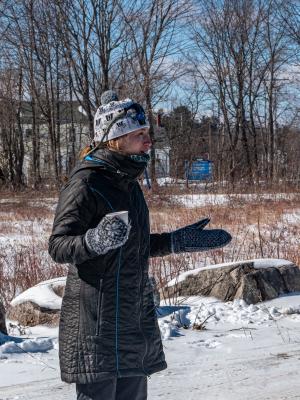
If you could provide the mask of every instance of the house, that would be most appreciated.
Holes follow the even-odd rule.
[[[50,120],[46,118],[46,111],[37,106],[34,114],[31,102],[25,101],[21,103],[20,120],[20,124],[23,135],[24,151],[23,172],[23,176],[25,183],[30,184],[37,174],[43,181],[48,180],[53,180],[58,170],[61,177],[67,175],[70,171],[78,158],[80,150],[91,142],[91,136],[89,130],[89,125],[87,115],[78,101],[69,102],[65,101],[60,102],[58,107],[54,107],[54,114]],[[159,125],[159,114],[157,114],[157,123],[154,127],[155,139],[156,177],[167,177],[170,173],[170,147],[166,133],[165,128]],[[16,118],[11,122],[15,134],[18,134]],[[0,122],[0,150],[1,148],[1,128],[3,128]]]
[[[160,115],[158,112],[157,117],[156,125],[154,127],[155,147],[156,169],[156,178],[169,177],[170,175],[170,153],[171,147],[168,138],[166,134],[166,129],[161,126],[160,119]]]
[[[25,155],[24,160],[24,174],[27,179],[31,176],[33,167],[34,157],[34,153],[39,155],[39,168],[41,178],[49,178],[49,176],[54,175],[53,148],[56,148],[56,156],[61,169],[61,174],[67,174],[74,164],[74,159],[78,156],[80,149],[90,142],[90,138],[87,117],[81,105],[76,101],[71,102],[63,102],[59,103],[59,110],[56,112],[54,124],[52,125],[53,133],[52,138],[49,132],[49,121],[46,120],[45,115],[38,107],[35,114],[36,123],[35,132],[34,130],[32,105],[28,102],[23,102],[21,109],[20,118],[23,134]],[[59,111],[59,118],[56,117]],[[34,145],[36,149],[34,152]]]

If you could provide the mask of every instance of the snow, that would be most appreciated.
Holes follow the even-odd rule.
[[[267,200],[277,201],[280,200],[288,200],[297,199],[299,195],[296,193],[276,193],[244,194],[200,194],[196,193],[194,194],[188,194],[172,196],[173,199],[178,203],[188,208],[199,207],[210,205],[225,205],[233,202],[234,199],[236,201],[249,202]],[[299,219],[299,214],[295,211],[295,216]]]
[[[178,195],[174,196],[174,201],[175,199],[177,203],[184,205],[186,207],[190,208],[195,207],[199,207],[211,204],[216,205],[222,205],[226,204],[230,202],[230,198],[226,195],[220,194],[216,195],[210,194],[191,194],[189,195]]]
[[[292,293],[270,301],[248,306],[242,299],[225,303],[214,298],[200,297],[178,298],[178,306],[162,305],[158,310],[159,323],[168,365],[168,369],[153,375],[149,381],[149,400],[179,400],[183,397],[187,400],[268,400],[299,399],[300,387],[300,374],[298,366],[300,354],[299,346],[300,338],[299,326],[300,322],[300,293]],[[11,400],[43,399],[70,400],[75,398],[75,388],[60,381],[58,358],[58,329],[44,326],[27,328],[26,334],[16,337],[0,335],[0,399]],[[194,324],[199,325],[205,321],[203,330],[191,329]],[[50,280],[45,286],[50,287],[55,283]]]
[[[25,353],[23,352],[33,353],[44,352],[50,350],[54,347],[52,339],[47,338],[45,339],[36,339],[38,338],[31,339],[27,339],[9,336],[4,334],[0,332],[0,359],[2,358],[6,359],[6,357],[3,357],[3,354],[10,353]]]
[[[254,268],[260,269],[263,268],[276,267],[288,265],[293,265],[293,263],[287,260],[281,259],[270,259],[264,258],[266,259],[262,259],[248,260],[254,262]]]
[[[184,305],[190,307],[185,307],[173,312],[173,320],[169,323],[178,323],[188,325],[199,324],[208,318],[210,324],[215,326],[229,323],[235,325],[240,324],[244,326],[249,324],[262,325],[268,324],[271,321],[276,321],[283,318],[288,315],[293,315],[296,319],[300,313],[300,308],[299,297],[300,293],[297,293],[293,296],[289,296],[288,302],[285,296],[271,301],[258,304],[253,304],[249,305],[243,300],[237,300],[225,303],[213,298],[204,298],[198,297],[194,298],[184,299]],[[171,335],[168,338],[165,334],[165,339],[169,339]],[[181,302],[179,297],[178,302]]]
[[[300,350],[300,293],[291,293],[266,302],[249,305],[242,300],[224,303],[216,298],[200,297],[177,298],[177,306],[170,306],[167,300],[158,310],[158,320],[168,365],[168,369],[152,375],[148,382],[150,400],[268,400],[300,399],[300,373],[299,368]],[[37,399],[54,400],[70,400],[76,398],[75,387],[61,382],[58,357],[58,327],[38,326],[23,329],[13,321],[7,321],[9,335],[0,334],[0,400],[32,400]],[[47,237],[50,224],[49,219],[23,220],[14,220],[11,214],[7,212],[8,220],[6,224],[1,222],[0,244],[11,244],[12,255],[16,250],[16,244],[32,243],[28,231],[36,237]],[[12,302],[33,301],[42,307],[56,309],[60,308],[61,298],[55,294],[55,287],[63,285],[66,278],[56,278],[39,284],[17,296]],[[262,199],[281,199],[291,198],[295,195],[280,194],[270,195],[182,195],[174,197],[181,203],[191,207],[200,207],[207,204],[226,204],[234,198],[243,201],[250,201]],[[290,264],[287,260],[266,259],[240,260],[240,262],[254,262],[255,269]],[[285,209],[281,223],[298,225],[300,221],[300,208]],[[180,275],[180,279],[206,268],[217,268],[239,262],[214,265],[189,271]],[[55,209],[55,199],[48,198],[47,209]],[[0,200],[0,204],[7,201],[15,202],[10,199]],[[197,327],[204,326],[202,330],[193,329],[193,325]],[[296,240],[290,234],[288,241]],[[36,201],[32,199],[32,205],[39,205]]]
[[[66,277],[62,277],[60,278],[56,278],[46,281],[44,281],[25,291],[13,299],[11,303],[12,306],[29,301],[34,303],[41,307],[50,309],[55,310],[59,310],[61,307],[62,298],[57,295],[53,290],[58,286],[65,285]]]
[[[292,212],[286,213],[288,212],[283,213],[283,222],[286,224],[300,224],[300,209],[294,209],[294,211]]]
[[[246,263],[253,263],[254,268],[259,269],[263,268],[276,267],[288,265],[293,265],[293,263],[287,260],[281,259],[272,259],[267,258],[263,259],[254,259],[237,261],[218,264],[197,268],[183,273],[179,275],[175,278],[169,281],[167,285],[169,287],[173,286],[183,281],[188,277],[193,275],[197,275],[201,271],[212,269],[216,269],[225,267],[230,266],[240,265]]]

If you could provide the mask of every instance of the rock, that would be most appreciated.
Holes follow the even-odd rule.
[[[243,299],[246,303],[250,304],[254,304],[259,302],[263,300],[260,292],[257,286],[257,282],[255,278],[255,274],[253,273],[248,273],[250,274],[246,274],[241,277],[240,284],[237,285],[237,289],[234,295],[231,299],[227,299],[230,300],[239,299]]]
[[[5,309],[0,299],[0,332],[1,332],[7,335],[7,331],[5,319]]]
[[[280,269],[280,273],[284,282],[286,289],[288,292],[292,292],[299,291],[300,289],[300,268],[294,265],[292,266],[282,266]]]
[[[60,316],[61,303],[65,287],[65,277],[60,277],[47,281],[41,282],[29,289],[28,289],[12,300],[10,307],[7,314],[8,318],[19,323],[20,325],[27,326],[33,326],[41,324],[54,325],[58,325]]]
[[[60,310],[56,310],[39,307],[38,305],[30,301],[25,302],[10,308],[8,315],[9,318],[14,321],[18,321],[19,324],[25,326],[34,326],[42,324],[52,325],[54,326],[58,325],[60,316]]]
[[[223,301],[231,301],[235,299],[242,299],[249,304],[254,304],[263,301],[275,298],[282,294],[291,292],[300,291],[300,268],[292,264],[286,265],[272,266],[258,269],[254,267],[253,261],[245,263],[238,263],[212,268],[200,270],[196,273],[187,274],[184,280],[180,281],[171,286],[164,289],[164,297],[193,296],[202,295],[215,297]]]
[[[53,287],[53,292],[58,296],[62,298],[64,295],[65,289],[65,285],[58,285]]]

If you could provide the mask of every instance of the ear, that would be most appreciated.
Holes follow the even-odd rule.
[[[112,150],[119,151],[120,149],[120,138],[116,139],[110,140],[107,142],[107,148]]]

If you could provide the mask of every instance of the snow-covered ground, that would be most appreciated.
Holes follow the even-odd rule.
[[[208,205],[225,205],[236,201],[245,203],[249,203],[253,202],[270,200],[274,201],[299,199],[299,194],[295,193],[275,193],[247,194],[200,194],[197,193],[193,194],[188,194],[176,195],[172,197],[177,203],[189,208],[198,207],[202,207]]]
[[[163,305],[158,311],[159,323],[169,369],[153,375],[149,381],[149,400],[271,400],[300,399],[300,293],[295,293],[267,302],[250,306],[241,301],[223,303],[213,298],[191,297],[187,299],[177,299],[180,306]],[[10,326],[10,337],[0,336],[0,400],[22,400],[41,399],[70,400],[75,398],[74,386],[60,382],[58,358],[58,329],[41,326],[26,329],[21,335],[17,327]],[[43,240],[47,238],[52,221],[47,218],[14,219],[9,213],[0,211],[0,244],[7,254],[15,253],[18,246],[36,246],[32,238]],[[234,199],[229,195],[197,195],[176,196],[177,200],[188,207],[225,204]],[[294,242],[296,247],[299,240],[298,230],[300,219],[300,210],[298,205],[282,213],[282,220],[275,226],[282,232],[285,224],[295,226],[295,234],[288,230],[286,240]],[[44,306],[58,308],[61,300],[58,296],[54,297],[48,286],[44,291],[41,286],[18,297],[16,303],[29,294],[33,300],[37,295]],[[55,208],[55,199],[49,198],[41,201],[52,213]],[[239,195],[239,199],[248,202],[260,200],[258,196]],[[205,321],[205,330],[192,330],[193,324],[199,325]],[[277,194],[277,199],[288,198],[286,194]],[[42,258],[46,257],[42,251],[37,248]],[[33,199],[32,206],[40,204]],[[8,201],[0,199],[0,204]],[[243,258],[243,254],[239,254],[239,259]],[[275,195],[270,195],[273,201]]]
[[[300,349],[300,293],[295,293],[271,301],[255,305],[248,305],[242,300],[224,303],[214,298],[191,297],[179,306],[163,306],[158,310],[159,322],[169,369],[153,375],[149,381],[149,400],[202,400],[240,400],[253,399],[267,400],[300,399],[300,373],[299,369]],[[0,336],[0,400],[54,399],[58,400],[75,398],[74,386],[61,383],[59,375],[57,328],[37,327],[27,328],[25,335],[17,335],[17,327],[12,333],[13,337]],[[204,330],[192,330],[193,323],[199,324],[207,319]]]

